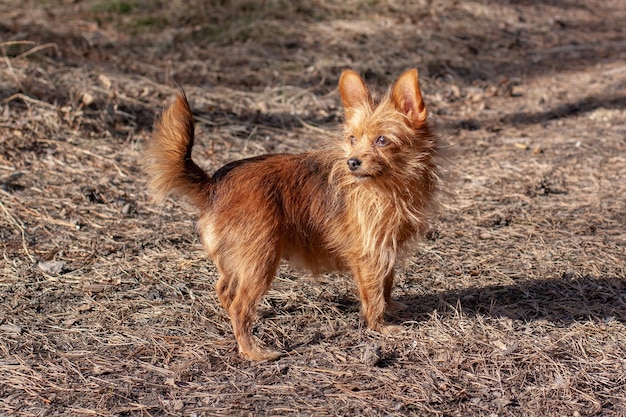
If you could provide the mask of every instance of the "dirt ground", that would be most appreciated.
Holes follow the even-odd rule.
[[[501,1],[490,0],[376,1],[205,0],[158,2],[139,0],[0,1],[0,416],[223,416],[230,415],[377,416],[626,416],[626,6],[623,0]],[[391,338],[364,329],[351,278],[333,274],[315,278],[284,266],[261,306],[255,334],[263,344],[288,353],[274,363],[250,363],[239,358],[228,320],[214,294],[215,268],[204,256],[194,230],[195,213],[187,203],[172,198],[159,207],[149,202],[141,161],[156,115],[174,99],[176,81],[185,87],[198,121],[194,158],[210,172],[228,161],[269,152],[298,152],[335,138],[342,115],[335,87],[343,68],[357,69],[380,92],[404,70],[417,66],[427,106],[453,152],[446,204],[410,263],[399,266],[394,296],[411,307],[393,320],[408,331]]]

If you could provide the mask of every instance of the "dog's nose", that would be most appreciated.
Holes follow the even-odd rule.
[[[360,159],[356,158],[350,158],[347,162],[350,170],[353,171],[357,170],[361,165],[362,163]]]

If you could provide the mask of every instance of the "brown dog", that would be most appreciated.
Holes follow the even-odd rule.
[[[195,164],[191,158],[194,135],[193,115],[183,92],[157,123],[155,137],[148,150],[149,187],[158,201],[172,191],[185,196],[200,210],[198,230],[207,253],[219,270],[220,276],[215,287],[220,300],[230,317],[240,353],[250,360],[270,360],[279,357],[280,353],[261,349],[252,336],[252,326],[259,300],[269,289],[282,257],[313,271],[351,271],[356,281],[360,297],[362,313],[369,328],[378,331],[390,331],[383,317],[386,308],[397,308],[402,305],[391,300],[395,264],[414,237],[425,231],[428,216],[435,204],[439,180],[437,164],[438,145],[427,119],[427,113],[419,87],[417,69],[403,73],[379,103],[374,101],[361,77],[351,69],[344,71],[338,84],[345,111],[344,137],[325,149],[298,154],[269,154],[228,163],[210,176]]]

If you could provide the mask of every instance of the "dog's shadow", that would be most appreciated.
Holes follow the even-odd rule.
[[[614,320],[626,324],[626,277],[613,277],[601,278],[590,276],[572,277],[565,273],[562,277],[544,280],[526,280],[518,284],[500,285],[474,286],[461,290],[422,293],[418,295],[407,291],[404,295],[394,294],[396,300],[406,304],[406,309],[388,314],[386,318],[391,324],[406,325],[410,322],[416,324],[427,321],[435,311],[441,320],[461,314],[469,318],[479,316],[497,318],[508,318],[525,322],[542,321],[550,322],[552,326],[565,328],[575,323],[588,321],[599,322],[607,322]],[[357,315],[360,307],[359,301],[345,293],[327,301],[334,304],[335,309],[348,315]],[[330,337],[322,332],[317,332],[311,339],[295,341],[287,350],[296,350],[302,347],[316,345]],[[388,354],[375,365],[380,367],[389,366],[396,362],[393,353]]]
[[[436,293],[427,293],[419,296],[405,295],[396,298],[408,306],[406,310],[394,313],[391,318],[394,323],[425,320],[435,311],[441,315],[461,313],[467,316],[507,317],[514,320],[530,321],[543,320],[548,321],[557,326],[567,326],[575,322],[586,321],[602,321],[617,320],[626,324],[626,277],[601,278],[586,276],[574,278],[566,274],[560,278],[534,281],[525,281],[519,284],[507,285],[475,286],[461,290]]]

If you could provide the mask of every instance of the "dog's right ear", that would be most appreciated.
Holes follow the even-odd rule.
[[[399,77],[392,88],[392,101],[399,111],[406,115],[411,124],[414,129],[421,127],[424,123],[427,116],[427,112],[423,100],[419,85],[418,72],[415,68],[406,71]]]
[[[366,104],[371,104],[372,100],[368,89],[364,81],[359,74],[352,70],[344,70],[341,75],[338,87],[344,109],[346,120],[350,119],[353,115],[356,107]]]

